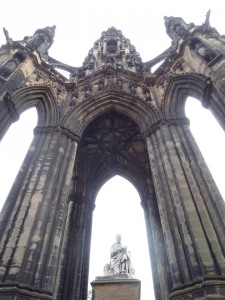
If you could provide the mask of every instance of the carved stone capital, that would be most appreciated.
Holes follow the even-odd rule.
[[[95,203],[88,197],[82,197],[78,195],[74,194],[70,194],[68,198],[68,202],[75,202],[73,203],[80,206],[84,205],[88,210],[93,211],[95,208]]]
[[[45,127],[36,127],[34,130],[34,134],[53,133],[59,132],[60,133],[70,139],[78,143],[80,142],[80,137],[68,129],[61,126],[47,126]]]
[[[181,125],[190,125],[190,120],[186,117],[182,118],[172,119],[161,119],[159,120],[155,123],[147,130],[143,133],[143,138],[146,138],[152,135],[158,129],[162,126],[165,125],[171,126],[172,125],[176,125],[174,126]]]
[[[75,194],[71,194],[70,196],[69,194],[68,201],[68,202],[72,202],[78,204],[82,204],[82,199]]]

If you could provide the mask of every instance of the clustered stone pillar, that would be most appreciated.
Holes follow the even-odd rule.
[[[58,127],[39,127],[35,129],[35,136],[24,162],[21,168],[1,214],[0,225],[0,238],[1,242],[0,247],[0,275],[1,279],[0,286],[0,298],[3,299],[43,299],[53,299],[53,293],[59,261],[67,215],[67,206],[69,187],[71,180],[77,147],[77,137],[64,128]]]
[[[155,299],[167,299],[169,296],[169,284],[168,268],[168,264],[164,250],[165,249],[165,245],[163,237],[163,234],[160,222],[160,218],[157,205],[157,200],[154,192],[146,194],[142,202],[142,206],[144,210],[149,248],[151,263],[151,267],[154,287]]]
[[[58,270],[58,275],[56,281],[55,289],[54,294],[56,299],[63,299],[65,283],[64,284],[65,275],[68,272],[67,267],[67,260],[68,256],[67,247],[71,238],[71,231],[72,213],[74,209],[74,204],[73,197],[69,196],[68,198],[67,217],[64,233],[63,237],[61,255]]]
[[[94,207],[92,201],[90,201],[88,197],[83,197],[78,195],[70,195],[69,200],[72,204],[70,212],[69,221],[68,232],[69,238],[67,239],[66,252],[65,254],[67,258],[64,275],[63,284],[62,283],[58,294],[57,299],[63,299],[86,300],[87,298],[88,273],[89,267],[89,259],[90,243],[92,220],[93,209]]]
[[[208,296],[212,299],[224,299],[225,293],[225,260],[224,256],[225,250],[224,225],[225,207],[222,199],[189,129],[189,125],[183,119],[176,122],[165,122],[160,124],[146,139],[156,195],[163,234],[166,247],[166,253],[168,260],[170,279],[170,299],[179,300],[188,295],[192,299],[197,299]]]

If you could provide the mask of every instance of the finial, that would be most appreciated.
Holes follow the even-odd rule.
[[[208,30],[209,26],[210,28],[210,19],[209,21],[210,17],[211,10],[209,10],[206,14],[206,18],[204,24]]]
[[[54,25],[51,27],[46,27],[46,30],[50,32],[53,37],[54,37],[55,33],[56,26]]]
[[[3,30],[6,40],[7,44],[12,44],[12,40],[9,36],[9,34],[5,27],[4,26]]]
[[[165,16],[164,17],[165,22],[168,22],[169,21],[169,17]]]

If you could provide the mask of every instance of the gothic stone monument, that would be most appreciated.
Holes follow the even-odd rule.
[[[214,114],[221,126],[225,129],[225,38],[211,27],[207,16],[205,23],[199,26],[186,24],[182,18],[165,17],[166,30],[172,41],[171,46],[158,56],[144,63],[133,45],[120,31],[112,27],[103,32],[90,51],[81,67],[75,67],[64,64],[49,56],[47,51],[53,42],[55,27],[40,28],[32,36],[14,42],[5,29],[6,43],[0,49],[0,137],[2,138],[12,123],[19,119],[20,114],[31,107],[36,107],[38,115],[38,124],[34,131],[33,141],[2,211],[0,221],[0,300],[29,300],[86,300],[87,292],[92,215],[97,192],[106,181],[116,174],[122,175],[134,184],[140,195],[146,221],[156,300],[225,299],[225,210],[224,203],[191,133],[184,109],[186,97],[191,96],[196,98]],[[70,74],[69,80],[59,73],[56,68],[67,70]],[[151,68],[160,62],[160,66],[152,73]]]
[[[131,263],[131,255],[126,246],[123,245],[121,241],[121,236],[119,233],[116,237],[116,242],[112,246],[110,250],[110,263],[105,265],[104,270],[104,276],[100,276],[96,277],[96,280],[91,282],[92,290],[92,299],[95,300],[107,299],[108,300],[140,300],[141,286],[140,280],[133,278],[134,274],[134,269]]]

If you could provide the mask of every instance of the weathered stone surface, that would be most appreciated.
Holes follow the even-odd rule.
[[[110,300],[140,300],[141,287],[141,283],[139,280],[135,279],[113,279],[101,280],[99,279],[91,282],[92,288],[92,299],[95,300],[107,299]]]
[[[225,130],[225,40],[209,23],[208,17],[203,25],[186,24],[181,18],[165,17],[166,31],[173,40],[172,46],[150,61],[143,63],[135,48],[119,29],[109,28],[94,44],[81,67],[70,66],[49,57],[47,51],[53,41],[55,27],[48,27],[37,30],[33,36],[15,43],[5,30],[7,44],[0,47],[0,140],[12,123],[17,120],[22,112],[31,107],[36,107],[38,115],[38,125],[34,131],[35,137],[6,202],[0,218],[0,299],[18,299],[87,300],[87,293],[92,217],[96,195],[103,183],[116,174],[122,175],[133,183],[139,192],[145,215],[156,300],[225,299],[225,206],[211,175],[191,134],[184,109],[186,97],[193,96],[199,99],[203,106],[210,109]],[[55,69],[60,68],[70,73],[69,81]],[[152,73],[150,68],[162,61],[161,65]],[[121,285],[124,294],[128,291],[125,282]],[[115,289],[109,283],[108,291]]]

